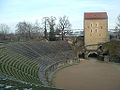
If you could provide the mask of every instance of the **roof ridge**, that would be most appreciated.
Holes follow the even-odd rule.
[[[108,18],[107,13],[108,12],[85,12],[84,15],[84,19],[107,19]]]

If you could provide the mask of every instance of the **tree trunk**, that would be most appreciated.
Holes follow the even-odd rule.
[[[63,33],[64,29],[62,29],[62,40],[64,40],[64,31]]]

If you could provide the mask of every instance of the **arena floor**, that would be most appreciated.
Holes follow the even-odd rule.
[[[78,65],[71,66],[63,69],[56,73],[54,80],[55,84],[56,87],[60,88],[64,88],[68,90],[120,90],[120,64],[106,63],[97,61],[94,59],[89,59],[91,60],[87,60],[83,61]]]

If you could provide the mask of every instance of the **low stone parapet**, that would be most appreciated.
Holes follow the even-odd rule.
[[[70,66],[74,64],[78,64],[80,61],[80,59],[72,59],[74,60],[70,60],[60,61],[48,66],[45,70],[45,76],[47,81],[49,85],[51,85],[52,77],[52,76],[56,71],[65,67]]]

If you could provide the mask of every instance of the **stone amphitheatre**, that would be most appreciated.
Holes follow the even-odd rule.
[[[69,38],[68,40],[50,41],[45,40],[41,41],[34,40],[26,41],[2,43],[0,43],[0,90],[120,90],[120,64],[118,63],[108,62],[112,59],[108,56],[112,55],[119,56],[120,54],[119,49],[120,51],[120,43],[119,41],[115,41],[111,44],[107,41],[109,41],[107,28],[107,14],[105,13],[87,13],[85,18],[85,33],[84,40],[85,40],[83,44],[83,37],[81,40],[79,37],[78,41],[75,37],[75,41]],[[104,45],[108,45],[107,48],[112,47],[113,45],[113,50],[104,48]],[[117,58],[120,63],[120,57],[119,57],[114,59],[116,60]],[[95,22],[91,24],[91,22],[95,21]],[[116,53],[117,54],[113,54],[112,52]],[[103,46],[101,46],[101,42],[102,44]],[[98,28],[96,29],[93,28]]]
[[[120,80],[120,69],[119,65],[115,64],[99,62],[95,60],[82,60],[80,63],[79,59],[74,58],[75,56],[73,49],[69,43],[65,41],[40,41],[42,42],[34,41],[28,42],[30,41],[26,42],[18,42],[5,44],[1,44],[0,51],[0,77],[1,81],[0,82],[1,87],[0,88],[5,87],[5,85],[10,85],[12,89],[10,89],[6,87],[7,90],[14,90],[24,88],[33,88],[33,90],[65,90],[63,89],[72,90],[119,90],[120,88],[120,84],[119,86]],[[1,85],[6,84],[3,86]],[[57,73],[52,73],[55,72]]]
[[[49,42],[44,41],[42,42],[38,42],[32,41],[34,42],[20,42],[5,44],[1,45],[0,50],[0,75],[2,80],[2,78],[4,79],[0,82],[2,83],[6,83],[9,79],[11,83],[11,85],[16,83],[15,82],[15,81],[23,87],[26,87],[30,85],[30,87],[39,87],[46,88],[43,90],[60,90],[53,88],[49,89],[50,83],[50,81],[48,77],[51,72],[52,72],[59,67],[61,67],[65,65],[63,64],[75,62],[75,60],[73,60],[74,54],[70,46],[67,42],[63,41],[57,41]],[[9,86],[9,81],[8,84]]]

